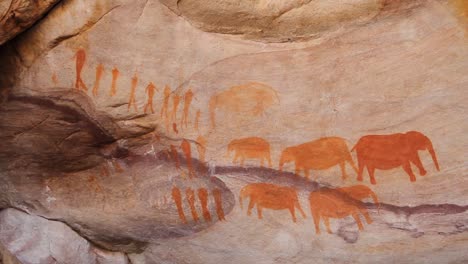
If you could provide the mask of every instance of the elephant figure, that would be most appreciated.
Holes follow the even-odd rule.
[[[380,208],[379,201],[377,195],[368,187],[364,185],[355,185],[353,186],[342,187],[335,189],[338,191],[343,193],[353,199],[358,200],[356,201],[361,201],[367,198],[372,198],[374,202],[375,205],[379,208]]]
[[[250,200],[247,213],[250,217],[251,211],[256,204],[257,206],[258,219],[262,219],[262,209],[267,208],[275,210],[289,209],[289,210],[294,222],[296,222],[295,209],[296,207],[305,219],[306,216],[300,205],[297,193],[295,189],[290,187],[278,186],[273,184],[263,183],[252,183],[241,189],[239,197],[239,202],[242,210],[243,208],[242,199],[246,197],[250,197]]]
[[[365,218],[367,223],[369,224],[373,223],[366,208],[362,202],[358,201],[339,190],[323,188],[317,191],[311,192],[309,196],[310,206],[311,212],[314,222],[316,234],[320,234],[320,220],[323,219],[328,233],[331,233],[329,218],[344,218],[350,215],[354,218],[358,226],[359,230],[363,230],[363,226],[359,216],[361,213]]]
[[[211,123],[211,127],[215,128],[216,124],[215,120],[216,110],[219,109],[230,112],[249,114],[255,116],[257,116],[264,113],[267,108],[279,101],[277,93],[274,89],[267,85],[256,82],[251,82],[246,84],[232,87],[212,96],[209,102],[209,110]]]
[[[323,170],[339,164],[341,168],[343,180],[347,178],[345,167],[347,161],[357,173],[357,169],[353,161],[349,150],[344,139],[339,137],[325,137],[314,141],[309,142],[299,145],[285,148],[282,152],[279,164],[279,170],[281,171],[285,163],[291,162],[295,162],[295,173],[298,174],[303,169],[306,177],[309,178],[309,169],[319,170]]]
[[[356,150],[359,170],[357,180],[364,181],[362,176],[364,168],[367,168],[371,184],[377,184],[374,175],[375,169],[389,170],[401,166],[409,176],[412,183],[417,180],[412,171],[410,163],[412,163],[418,167],[420,175],[423,176],[427,173],[422,164],[418,154],[418,150],[428,150],[431,156],[437,170],[440,170],[436,155],[431,141],[428,137],[421,133],[416,131],[408,131],[410,132],[385,135],[369,135],[361,137],[357,143],[353,148],[352,151]]]
[[[266,140],[258,137],[248,137],[250,138],[245,138],[233,140],[228,144],[228,154],[233,151],[235,152],[233,162],[235,164],[240,157],[240,162],[243,167],[245,159],[251,158],[260,159],[261,163],[263,167],[265,159],[271,168],[270,145]]]

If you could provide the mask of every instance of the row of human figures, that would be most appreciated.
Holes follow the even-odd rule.
[[[207,105],[206,113],[209,113],[210,125],[211,129],[216,128],[216,112],[221,111],[231,114],[241,114],[243,117],[250,116],[254,118],[264,114],[267,109],[280,101],[277,91],[268,85],[257,82],[248,82],[241,84],[232,86],[224,90],[212,94]],[[191,104],[194,98],[194,92],[189,88],[182,93],[181,91],[172,90],[168,85],[164,86],[160,116],[164,121],[168,132],[171,126],[173,131],[178,133],[178,128],[187,128],[189,124]],[[76,78],[74,84],[75,88],[87,93],[89,89],[82,77],[82,72],[85,66],[87,57],[85,49],[78,49],[74,57],[76,65]],[[156,114],[153,100],[156,94],[160,90],[153,82],[149,82],[145,88],[146,100],[143,111],[146,114]],[[136,93],[139,82],[139,78],[136,72],[131,79],[129,86],[127,109],[137,112],[139,111],[136,100]],[[95,98],[100,92],[101,81],[105,72],[105,67],[101,62],[96,66],[94,83],[92,89],[92,94]],[[111,71],[112,77],[108,95],[112,97],[116,95],[118,91],[118,83],[121,73],[117,67],[113,67]],[[198,108],[195,113],[193,128],[198,131],[202,111]],[[178,109],[182,102],[183,99],[183,109],[180,124],[177,119]],[[55,73],[52,76],[52,82],[58,86],[58,79]]]
[[[437,170],[439,170],[439,166],[435,152],[431,141],[428,137],[421,133],[416,131],[410,131],[405,133],[400,133],[385,135],[368,135],[361,137],[351,151],[356,151],[358,166],[357,168],[346,143],[345,139],[338,137],[326,137],[298,145],[285,148],[281,153],[279,161],[279,171],[283,169],[284,165],[291,162],[295,164],[295,172],[298,176],[302,170],[308,179],[310,170],[324,170],[339,165],[341,169],[343,181],[347,176],[345,167],[346,163],[350,164],[357,174],[357,180],[363,181],[363,172],[366,167],[372,184],[376,184],[375,175],[375,169],[388,170],[401,166],[409,176],[412,183],[417,180],[411,168],[411,163],[417,167],[421,176],[427,175],[419,156],[418,150],[427,150],[430,154]],[[269,142],[263,138],[255,137],[244,138],[232,140],[228,145],[228,153],[234,152],[233,163],[239,163],[242,167],[246,159],[255,159],[260,161],[262,167],[266,162],[271,168],[271,151]]]
[[[166,84],[163,91],[163,99],[160,111],[160,117],[164,120],[167,131],[172,127],[173,132],[178,133],[180,128],[188,128],[189,124],[189,113],[194,95],[193,91],[189,89],[182,95],[174,91]],[[86,53],[84,49],[80,49],[75,53],[76,67],[76,78],[74,86],[77,89],[87,93],[89,88],[82,79],[82,73],[86,60]],[[153,82],[149,82],[145,88],[146,100],[143,111],[145,113],[154,114],[156,113],[153,100],[156,93],[160,90]],[[138,112],[136,100],[136,90],[140,80],[136,72],[131,79],[130,89],[127,106],[128,111],[132,110]],[[98,96],[105,68],[103,64],[99,63],[96,67],[96,71],[94,83],[92,90],[92,94],[94,97]],[[109,91],[109,96],[113,97],[117,94],[118,88],[118,80],[120,76],[120,71],[115,67],[111,70],[112,79]],[[198,108],[194,122],[194,129],[199,130],[199,124],[201,112]],[[178,123],[177,113],[183,101],[183,113]],[[58,82],[56,74],[52,75],[52,80],[57,86]],[[172,106],[170,109],[170,102],[172,102]]]

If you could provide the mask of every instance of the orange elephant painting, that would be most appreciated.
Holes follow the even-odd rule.
[[[209,110],[212,129],[216,127],[216,110],[221,110],[234,113],[245,113],[254,116],[258,116],[264,113],[266,109],[279,101],[279,98],[276,91],[271,86],[256,82],[251,82],[246,84],[232,87],[212,96],[209,102]]]
[[[431,141],[428,137],[421,133],[416,131],[408,131],[410,132],[385,135],[368,135],[360,138],[356,145],[353,147],[352,151],[356,151],[358,162],[358,180],[362,181],[364,168],[367,168],[371,183],[376,185],[375,174],[375,169],[387,170],[399,167],[401,166],[409,176],[412,183],[417,180],[411,168],[411,162],[419,169],[420,176],[425,176],[426,172],[419,157],[418,151],[423,150],[427,150],[430,154],[437,170],[440,170],[437,158]]]
[[[228,144],[228,154],[234,151],[233,163],[236,163],[239,158],[241,166],[243,166],[245,159],[259,159],[261,163],[261,166],[263,166],[266,160],[271,168],[270,145],[267,140],[257,137],[249,137],[245,138],[233,140]]]
[[[379,201],[377,195],[368,187],[364,185],[353,185],[355,186],[342,187],[335,189],[338,191],[343,193],[353,199],[360,201],[362,201],[367,198],[372,198],[374,202],[375,205],[379,206]]]
[[[338,165],[340,166],[343,180],[347,178],[345,167],[347,161],[357,173],[357,169],[352,159],[350,152],[344,139],[339,137],[325,137],[314,141],[309,142],[299,145],[285,148],[282,152],[279,164],[279,170],[281,171],[285,163],[294,162],[295,164],[295,173],[299,175],[300,171],[303,170],[306,178],[309,178],[309,170],[323,170]]]
[[[294,222],[297,221],[295,213],[296,207],[304,218],[306,218],[306,216],[300,205],[297,192],[294,188],[265,183],[252,183],[242,188],[239,197],[239,201],[241,208],[243,208],[242,199],[250,196],[250,200],[247,213],[250,217],[252,209],[256,204],[257,208],[258,219],[263,219],[262,209],[265,208],[276,210],[288,209]]]
[[[310,193],[309,197],[311,213],[314,221],[316,234],[320,234],[320,220],[323,219],[328,233],[332,233],[330,226],[330,222],[329,218],[336,218],[341,219],[351,215],[355,220],[358,226],[359,230],[363,230],[363,226],[360,217],[360,213],[364,216],[368,224],[373,223],[364,205],[360,202],[355,200],[342,192],[332,189],[322,189]]]

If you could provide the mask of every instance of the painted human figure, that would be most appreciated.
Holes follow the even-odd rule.
[[[100,85],[100,81],[102,77],[104,71],[104,67],[102,63],[99,63],[96,68],[96,72],[95,81],[92,92],[93,96],[97,96],[98,94],[99,87]]]
[[[148,109],[152,111],[150,112],[154,114],[153,102],[153,98],[156,91],[157,91],[157,88],[151,81],[146,88],[146,92],[148,97],[147,102],[144,109],[144,113],[145,113],[149,110]]]
[[[110,95],[112,96],[116,95],[117,89],[117,80],[119,76],[119,71],[115,66],[112,71],[112,77],[111,90]]]
[[[130,96],[128,105],[128,109],[129,111],[132,105],[133,105],[135,111],[137,111],[137,108],[135,98],[135,93],[138,82],[138,77],[136,73],[135,73],[133,77],[132,76],[131,87]]]
[[[84,66],[86,59],[86,53],[84,49],[80,49],[76,52],[75,56],[76,62],[76,77],[75,88],[78,89],[82,89],[86,91],[88,90],[87,86],[85,84],[82,80],[81,76],[82,70]]]
[[[190,88],[185,94],[184,97],[184,105],[183,114],[181,122],[181,127],[185,127],[186,128],[188,127],[189,119],[188,120],[190,105],[191,104],[193,97],[193,93]]]

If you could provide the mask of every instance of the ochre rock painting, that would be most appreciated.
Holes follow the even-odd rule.
[[[201,111],[199,110],[197,110],[195,119],[194,124],[194,129],[199,133],[200,133],[199,124],[201,115]]]
[[[423,150],[428,150],[431,156],[437,170],[439,170],[439,166],[435,152],[431,141],[428,137],[421,133],[416,131],[408,131],[410,132],[385,135],[372,135],[362,136],[352,150],[356,152],[359,170],[357,180],[362,181],[364,168],[367,168],[371,183],[376,184],[375,175],[375,169],[388,170],[401,166],[409,176],[412,183],[417,180],[411,168],[411,162],[419,169],[420,176],[424,176],[427,173],[423,166],[419,157],[418,151]]]
[[[188,206],[192,219],[195,223],[201,221],[197,207],[197,196],[200,203],[201,214],[205,222],[211,222],[212,220],[211,214],[209,210],[209,191],[205,188],[200,188],[197,190],[190,188],[185,188],[185,195]],[[184,202],[183,195],[179,187],[174,186],[172,190],[172,196],[173,200],[176,205],[179,217],[184,224],[188,224],[184,209]],[[220,189],[215,188],[211,191],[216,209],[216,213],[218,217],[218,220],[222,221],[225,220],[225,217],[222,200],[222,193]]]
[[[261,138],[257,137],[247,137],[249,138],[236,139],[231,141],[228,145],[228,154],[234,151],[233,163],[236,163],[240,158],[240,165],[243,166],[245,159],[256,159],[260,160],[261,166],[263,166],[265,161],[267,161],[270,168],[272,166],[271,162],[270,151],[270,144],[265,140]]]
[[[256,204],[257,208],[258,219],[262,219],[262,209],[265,208],[276,210],[288,209],[294,222],[297,221],[295,213],[296,207],[304,218],[306,218],[306,216],[300,205],[297,192],[294,188],[275,185],[267,183],[252,183],[242,188],[239,197],[239,203],[242,209],[243,205],[242,199],[248,197],[250,198],[247,213],[250,217],[253,208]]]
[[[347,161],[357,173],[357,169],[352,158],[350,152],[344,139],[337,137],[325,137],[316,140],[295,146],[285,148],[281,154],[279,165],[279,169],[282,170],[285,163],[294,162],[295,164],[295,173],[299,175],[300,171],[304,171],[306,178],[309,178],[309,170],[322,170],[327,169],[336,165],[340,166],[343,180],[347,178],[345,167]]]
[[[189,112],[191,103],[193,99],[194,94],[190,88],[185,94],[184,97],[184,104],[183,115],[181,121],[181,127],[186,128],[188,127],[189,121]]]
[[[369,198],[373,199],[375,205],[379,206],[379,201],[377,195],[368,187],[364,185],[355,185],[353,186],[352,186],[336,188],[336,190],[343,193],[351,198],[359,201],[363,201],[364,199]]]
[[[198,223],[199,219],[195,204],[196,200],[195,199],[195,193],[191,188],[187,188],[186,190],[186,194],[187,200],[189,204],[190,210],[194,221]]]
[[[199,161],[203,163],[205,162],[206,148],[207,141],[206,141],[205,137],[201,136],[198,136],[196,140],[197,144],[198,157]]]
[[[189,171],[189,176],[191,179],[194,175],[195,174],[192,163],[192,158],[190,142],[188,140],[184,139],[183,139],[180,147],[181,147],[182,150],[184,154],[185,160],[186,158],[187,167]]]
[[[198,191],[198,196],[200,200],[202,209],[202,214],[205,220],[206,221],[210,222],[211,220],[211,215],[208,208],[208,191],[204,188],[200,188]]]
[[[220,189],[213,189],[212,193],[215,201],[217,216],[220,221],[225,220],[225,216],[222,204],[222,193]]]
[[[186,217],[185,215],[182,204],[182,195],[180,189],[176,187],[173,187],[172,192],[172,197],[177,207],[179,217],[186,225],[187,223]]]
[[[161,109],[160,116],[164,121],[165,126],[166,128],[166,132],[169,132],[170,115],[168,110],[170,97],[171,93],[171,88],[167,85],[166,85],[163,92],[163,101]]]
[[[172,99],[173,97],[173,105],[171,117],[171,119],[175,124],[177,121],[177,114],[178,108],[180,101],[180,95],[179,95],[176,93],[174,93]]]
[[[279,98],[276,91],[268,85],[256,82],[252,82],[242,85],[234,86],[230,88],[212,96],[209,102],[209,110],[212,129],[216,127],[216,110],[221,110],[234,113],[242,113],[253,116],[258,116],[264,113],[266,109],[279,101]]]
[[[144,108],[144,113],[148,113],[147,112],[149,109],[153,115],[154,113],[153,102],[153,98],[155,94],[156,91],[158,90],[156,86],[151,82],[150,82],[146,88],[145,92],[147,93],[147,102]]]
[[[311,213],[314,221],[316,234],[320,234],[320,220],[323,219],[328,233],[332,233],[330,226],[330,222],[329,218],[344,218],[351,215],[355,220],[358,226],[359,230],[363,230],[363,226],[360,217],[360,213],[364,216],[368,224],[372,224],[372,221],[365,206],[360,202],[355,200],[339,191],[332,189],[323,189],[309,193],[309,197]]]
[[[132,78],[131,83],[130,95],[129,97],[128,108],[126,109],[131,110],[129,109],[133,106],[135,111],[137,111],[137,109],[135,97],[135,93],[138,82],[138,77],[136,73],[135,74]]]
[[[100,87],[100,83],[102,76],[104,72],[104,67],[102,63],[99,63],[96,67],[95,81],[94,84],[92,91],[93,96],[98,96],[99,89]]]
[[[86,53],[84,49],[80,49],[76,52],[75,56],[76,62],[76,75],[75,88],[78,89],[83,89],[84,91],[88,91],[88,89],[86,85],[83,81],[81,75],[82,71],[86,61]]]
[[[117,91],[117,81],[119,77],[120,73],[118,69],[115,66],[112,70],[112,78],[110,94],[112,96],[116,95]]]

